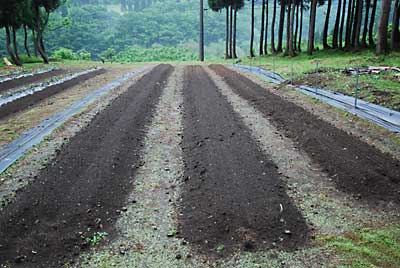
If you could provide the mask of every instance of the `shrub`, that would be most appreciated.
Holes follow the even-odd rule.
[[[84,48],[82,51],[81,49],[78,53],[79,59],[82,60],[91,60],[91,53],[87,51]]]
[[[115,50],[112,48],[108,48],[108,49],[102,52],[100,56],[101,56],[102,60],[106,60],[111,62],[115,61],[116,54],[117,54]]]
[[[137,46],[131,46],[133,47],[128,47],[123,51],[117,54],[116,61],[121,62],[141,62],[164,61],[189,61],[197,59],[197,55],[190,50],[186,48],[180,47],[159,47],[145,48]]]
[[[52,55],[54,58],[66,60],[75,60],[79,59],[79,56],[70,49],[65,48],[61,48],[53,52],[53,55]]]
[[[26,55],[20,55],[20,60],[21,58],[22,63],[27,64],[35,63],[39,63],[43,62],[42,58],[33,56],[29,57]]]

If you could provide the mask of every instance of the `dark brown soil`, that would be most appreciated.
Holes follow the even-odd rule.
[[[287,101],[263,88],[247,78],[220,65],[214,65],[210,67],[217,72],[233,89],[236,93],[249,101],[271,121],[275,126],[296,143],[299,148],[307,153],[312,160],[322,168],[332,179],[340,190],[352,194],[358,199],[364,199],[374,205],[379,201],[400,203],[400,163],[392,157],[365,143],[356,137],[346,133],[291,102]]]
[[[50,86],[42,90],[15,100],[4,105],[0,106],[0,119],[7,116],[25,109],[30,106],[40,101],[65,90],[94,77],[105,73],[107,71],[104,69],[99,69],[94,71],[80,76],[70,80],[57,85]]]
[[[31,84],[46,80],[54,76],[61,75],[67,73],[67,71],[62,69],[57,69],[59,70],[55,70],[48,72],[27,77],[19,78],[20,79],[11,80],[1,83],[0,84],[0,93],[11,89],[17,88]]]
[[[14,267],[64,267],[63,263],[72,258],[89,245],[84,239],[92,237],[95,232],[113,232],[112,227],[126,201],[127,195],[132,191],[135,170],[140,164],[140,157],[146,125],[151,119],[153,111],[168,77],[173,69],[171,65],[160,65],[142,78],[117,99],[105,110],[96,116],[90,124],[73,138],[59,153],[54,161],[41,171],[33,183],[18,193],[15,200],[0,212],[0,265],[9,263]]]
[[[180,235],[202,253],[214,256],[229,254],[235,249],[250,250],[259,250],[274,247],[285,250],[293,250],[305,244],[308,236],[308,228],[300,212],[292,203],[285,191],[285,185],[281,180],[278,174],[276,165],[259,149],[250,132],[205,72],[202,67],[189,67],[185,70],[184,85],[184,136],[183,140],[184,152],[185,170],[181,204],[180,229]]]

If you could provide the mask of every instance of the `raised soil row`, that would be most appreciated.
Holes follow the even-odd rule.
[[[184,79],[184,136],[183,141],[185,169],[180,216],[179,220],[181,235],[201,252],[207,254],[228,254],[236,249],[249,250],[257,250],[271,248],[290,250],[300,247],[307,242],[308,228],[301,213],[292,203],[285,191],[285,184],[281,179],[274,162],[259,148],[250,131],[244,124],[228,102],[221,94],[212,80],[200,65],[186,68]]]
[[[226,68],[221,65],[211,65],[212,69],[217,72],[236,93],[247,100],[269,119],[278,129],[297,144],[298,148],[304,151],[322,170],[328,174],[335,183],[338,189],[353,195],[358,199],[363,199],[374,205],[378,202],[394,202],[400,204],[400,162],[366,143],[323,120],[299,106],[272,93],[244,76]]]
[[[136,171],[134,167],[139,165],[145,130],[168,78],[173,68],[169,65],[160,65],[145,75],[93,119],[90,124],[69,141],[58,154],[55,159],[44,168],[33,182],[20,191],[12,202],[0,211],[0,264],[9,264],[13,267],[61,267],[83,249],[89,245],[85,238],[90,239],[97,232],[112,233],[114,224],[133,186],[133,179]]]
[[[19,98],[13,101],[0,106],[0,119],[10,115],[17,112],[21,111],[36,103],[53,95],[61,92],[76,85],[94,77],[102,74],[107,71],[104,69],[99,69],[92,72],[85,74],[64,82],[60,84],[53,85],[29,95]]]
[[[10,80],[0,83],[0,93],[11,89],[18,88],[24,86],[42,81],[51,78],[51,77],[61,75],[66,73],[68,71],[61,69],[56,69],[58,70],[53,70],[48,72],[37,74],[35,74],[31,76],[23,77],[16,79]]]

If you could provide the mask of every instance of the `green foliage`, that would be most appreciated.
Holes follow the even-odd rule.
[[[177,234],[177,230],[174,228],[173,228],[169,230],[167,234],[168,237],[175,237]]]
[[[160,47],[146,48],[135,46],[127,48],[123,51],[119,53],[115,58],[116,61],[121,62],[140,62],[163,61],[186,61],[197,60],[197,55],[185,48],[175,47]]]
[[[107,50],[101,53],[101,57],[104,61],[105,60],[112,62],[115,61],[116,53],[115,49],[111,48],[108,48]]]
[[[61,48],[57,50],[52,53],[53,58],[65,60],[91,60],[91,53],[86,51],[87,50],[83,49],[79,51],[76,54],[73,50],[65,48]]]
[[[26,55],[20,55],[20,57],[21,61],[25,64],[40,63],[42,62],[42,59],[38,57],[29,57]]]
[[[75,60],[79,59],[79,56],[70,49],[64,48],[59,48],[59,49],[53,52],[52,56],[57,59],[70,60]]]
[[[78,56],[80,60],[91,60],[91,53],[86,51],[87,50],[83,49],[78,52]]]
[[[332,236],[322,239],[328,247],[334,249],[343,256],[342,260],[345,267],[360,268],[371,267],[369,268],[388,267],[400,267],[400,225],[378,229],[374,229],[366,228],[354,233],[349,233],[343,236]]]
[[[159,47],[145,48],[137,46],[127,48],[116,56],[116,61],[121,62],[138,62],[161,61],[186,61],[197,60],[197,55],[185,48],[177,47]]]
[[[219,244],[216,249],[217,252],[221,252],[224,251],[225,247],[223,244]]]
[[[90,237],[82,237],[85,241],[86,243],[92,245],[90,246],[95,246],[101,242],[108,234],[107,232],[96,232]]]

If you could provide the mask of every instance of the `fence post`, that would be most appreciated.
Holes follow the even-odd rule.
[[[354,106],[356,110],[357,108],[357,101],[358,97],[359,85],[359,69],[357,66],[356,73],[356,86],[355,95],[355,99]]]

